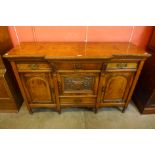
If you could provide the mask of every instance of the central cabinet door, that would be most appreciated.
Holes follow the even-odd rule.
[[[58,76],[58,81],[59,95],[61,96],[65,96],[82,95],[88,95],[95,96],[97,95],[97,91],[99,78],[99,74],[97,73],[88,73],[80,72],[76,73],[72,72],[73,73],[66,72],[68,73],[63,72],[65,73],[59,73]]]
[[[130,88],[132,83],[134,73],[132,72],[107,72],[109,73],[105,73],[102,77],[101,84],[102,84],[101,97],[101,103],[110,102],[125,102],[126,99]]]
[[[94,107],[96,102],[98,85],[99,77],[99,73],[88,73],[80,72],[76,73],[72,72],[73,73],[69,72],[65,73],[59,73],[58,76],[58,82],[59,96],[60,104],[63,106],[82,106],[86,107],[86,106],[90,107]]]
[[[67,60],[65,61],[59,61],[55,62],[55,67],[57,71],[57,77],[58,91],[59,101],[61,106],[64,107],[83,107],[93,107],[94,109],[97,100],[98,88],[100,73],[101,73],[102,63],[101,61],[97,61],[79,60]]]
[[[55,103],[54,91],[53,86],[53,81],[51,77],[50,78],[50,73],[40,73],[34,72],[36,73],[21,73],[21,77],[23,86],[27,96],[30,103],[31,104],[38,104],[36,103],[44,104]]]

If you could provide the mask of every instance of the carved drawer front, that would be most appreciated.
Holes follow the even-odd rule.
[[[67,61],[65,62],[57,62],[56,64],[56,68],[59,70],[101,70],[102,64],[102,63],[85,62],[81,61],[83,62],[79,61],[71,62],[73,61],[69,62],[71,61]]]
[[[108,63],[107,68],[107,70],[116,69],[137,69],[137,63],[135,62],[131,62],[129,63],[127,62],[128,63],[124,62],[120,63],[122,62],[118,63]]]
[[[97,90],[99,78],[99,75],[94,73],[95,74],[91,73],[87,74],[85,73],[81,73],[75,74],[67,73],[69,74],[65,73],[67,74],[59,74],[58,81],[59,94],[62,95],[79,94],[90,94],[95,95],[97,94]]]
[[[43,69],[47,70],[45,69],[50,69],[50,68],[49,64],[45,63],[37,63],[33,62],[35,63],[17,63],[17,68],[19,71],[22,70],[45,70]]]
[[[96,100],[96,98],[91,97],[87,98],[89,97],[76,97],[70,98],[72,97],[68,98],[70,97],[66,97],[64,98],[60,98],[60,104],[72,104],[76,105],[85,104],[95,104]]]

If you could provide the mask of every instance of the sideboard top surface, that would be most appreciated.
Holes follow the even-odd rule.
[[[9,58],[28,57],[36,57],[40,58],[42,57],[46,59],[57,59],[76,58],[109,58],[117,56],[130,56],[147,57],[151,55],[146,52],[146,51],[141,49],[130,43],[112,43],[92,42],[87,43],[77,42],[64,42],[38,43],[34,43],[29,42],[25,43],[22,43],[9,51],[9,52],[4,55],[4,57]]]

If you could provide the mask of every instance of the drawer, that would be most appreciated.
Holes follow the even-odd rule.
[[[60,103],[63,104],[78,104],[76,105],[81,104],[95,104],[96,100],[96,98],[94,97],[61,97],[60,99]]]
[[[45,63],[17,63],[16,66],[17,64],[17,69],[20,70],[39,70],[50,69],[50,68],[49,64]]]
[[[56,68],[59,70],[101,70],[102,66],[102,63],[85,62],[57,62],[56,64]]]
[[[127,63],[123,62],[124,63],[108,63],[107,68],[107,70],[116,69],[137,69],[137,63],[133,62],[128,63],[127,61]]]

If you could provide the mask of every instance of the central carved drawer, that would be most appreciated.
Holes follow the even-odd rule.
[[[77,61],[72,62],[74,61],[68,61],[64,62],[57,62],[55,63],[56,65],[57,70],[101,70],[102,67],[102,63],[98,62],[98,63],[91,62]]]
[[[50,68],[49,64],[45,63],[17,63],[16,66],[17,64],[17,69],[20,70],[39,70],[50,69]]]
[[[76,105],[80,104],[78,105],[83,104],[95,104],[96,100],[96,98],[94,97],[61,97],[60,100],[60,104],[78,104]]]

